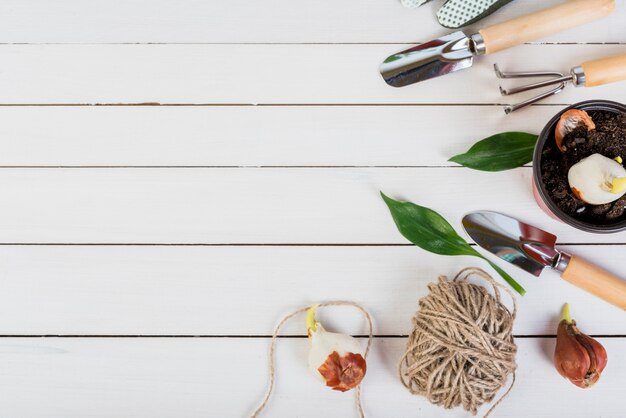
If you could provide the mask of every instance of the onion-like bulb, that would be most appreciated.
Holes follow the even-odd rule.
[[[581,332],[576,325],[576,321],[572,320],[569,311],[569,304],[564,305],[562,319],[558,326],[554,361],[557,371],[575,385],[582,388],[588,388],[594,385],[599,379],[608,361],[606,350],[600,343],[593,338]]]
[[[317,304],[308,311],[307,318],[307,323],[310,346],[308,362],[310,370],[315,374],[332,389],[344,392],[359,386],[366,372],[366,362],[364,358],[364,351],[358,340],[351,336],[344,334],[329,332],[315,319],[315,312]]]
[[[568,180],[570,187],[575,195],[580,199],[587,203],[595,205],[606,204],[614,201],[623,196],[626,192],[626,170],[620,163],[597,153],[581,160],[570,168],[568,174]]]
[[[592,119],[587,113],[586,111],[577,109],[570,109],[562,114],[555,128],[555,141],[557,146],[561,152],[566,152],[567,148],[563,143],[565,136],[579,126],[584,125],[588,132],[596,128],[595,124]]]

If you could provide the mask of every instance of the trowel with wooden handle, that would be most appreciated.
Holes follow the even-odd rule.
[[[425,43],[390,56],[380,65],[380,72],[386,83],[394,87],[401,87],[470,67],[475,55],[490,54],[517,45],[563,31],[606,16],[612,12],[615,6],[615,0],[569,0],[562,4],[485,28],[469,36],[459,31]]]
[[[462,223],[469,236],[481,247],[532,274],[538,276],[545,267],[549,267],[560,272],[562,278],[580,288],[595,295],[620,308],[626,310],[626,282],[614,275],[589,262],[555,248],[557,236],[508,216],[499,213],[487,211],[471,212],[463,218]]]

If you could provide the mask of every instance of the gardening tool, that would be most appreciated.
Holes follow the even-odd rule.
[[[486,17],[513,0],[446,0],[443,5],[436,13],[437,18],[440,24],[446,28],[455,29],[472,24]],[[401,0],[402,5],[408,8],[415,8],[424,5],[432,0]]]
[[[478,245],[505,260],[538,277],[545,266],[559,271],[562,278],[578,287],[587,291],[622,309],[626,310],[626,281],[625,281],[589,262],[555,248],[556,236],[533,226],[524,223],[514,218],[499,213],[486,211],[478,211],[466,215],[462,221],[464,228],[469,235]]]
[[[571,28],[606,16],[614,10],[615,0],[569,0],[563,4],[485,28],[474,34],[468,36],[461,30],[390,56],[380,65],[380,72],[386,82],[393,87],[401,87],[470,67],[473,62],[474,55],[489,54]]]
[[[402,5],[405,7],[410,8],[415,8],[423,5],[431,1],[432,0],[400,0]]]
[[[455,29],[472,24],[486,17],[513,0],[447,0],[441,8],[436,13],[439,23],[443,26],[450,29]]]
[[[557,85],[557,87],[521,102],[504,108],[505,113],[509,113],[537,102],[545,98],[558,93],[563,90],[570,81],[576,87],[584,86],[592,87],[611,83],[626,80],[626,54],[584,62],[580,66],[573,67],[568,75],[559,72],[551,71],[509,72],[504,72],[500,70],[497,64],[494,64],[494,69],[498,78],[506,79],[511,78],[546,77],[554,77],[547,80],[527,85],[509,89],[505,89],[500,86],[500,91],[502,95],[511,95],[548,86]]]

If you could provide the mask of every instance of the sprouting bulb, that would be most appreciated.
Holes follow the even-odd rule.
[[[364,351],[357,339],[348,335],[326,331],[320,323],[316,321],[315,314],[318,305],[314,305],[307,313],[307,323],[310,348],[308,361],[310,370],[330,387],[335,390],[344,392],[359,386],[366,372],[366,362],[363,355]]]

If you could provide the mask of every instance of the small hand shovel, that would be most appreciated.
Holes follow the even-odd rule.
[[[507,48],[563,31],[606,16],[614,10],[616,0],[569,0],[554,7],[546,9],[485,28],[471,35],[458,31],[390,56],[381,64],[379,70],[386,83],[394,87],[400,87],[426,80],[466,68],[472,65],[474,56],[494,53]]]
[[[622,309],[626,310],[626,281],[623,280],[591,263],[555,248],[556,236],[533,226],[524,223],[514,218],[499,213],[486,211],[478,211],[466,215],[462,221],[464,228],[469,235],[478,245],[505,260],[538,277],[545,266],[560,271],[562,278],[580,288],[587,291]]]

